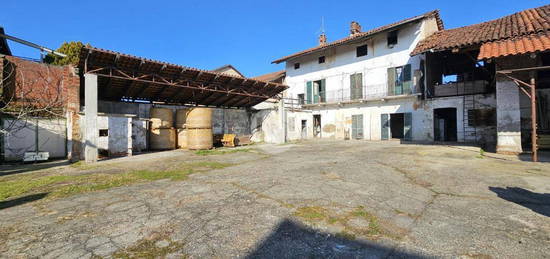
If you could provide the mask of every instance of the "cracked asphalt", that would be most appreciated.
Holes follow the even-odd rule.
[[[282,145],[252,145],[257,152],[240,152],[222,155],[198,156],[189,151],[168,151],[100,162],[96,170],[117,173],[118,169],[127,167],[144,168],[184,161],[215,161],[235,164],[229,167],[192,175],[185,181],[161,180],[82,194],[54,200],[39,200],[0,210],[0,253],[2,258],[79,258],[118,257],[129,251],[152,248],[144,245],[148,239],[155,247],[155,255],[171,258],[189,257],[244,258],[300,258],[304,257],[357,258],[443,257],[450,258],[550,258],[550,168],[549,164],[514,161],[482,156],[476,148],[401,144],[396,142],[341,141],[324,140]],[[360,232],[343,234],[346,228],[329,220],[310,220],[296,216],[296,210],[305,207],[321,208],[335,215],[348,215],[359,207],[375,217],[380,230],[374,234]],[[353,229],[373,228],[363,218],[346,218]],[[70,174],[83,173],[67,165],[46,170]]]

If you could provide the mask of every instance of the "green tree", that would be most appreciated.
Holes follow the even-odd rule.
[[[82,47],[87,46],[85,47],[90,47],[90,44],[84,44],[78,41],[72,41],[70,42],[65,42],[55,51],[68,55],[65,57],[61,57],[50,53],[45,57],[44,61],[47,63],[57,65],[66,65],[70,64],[73,65],[77,65],[79,61],[79,57],[80,53]]]

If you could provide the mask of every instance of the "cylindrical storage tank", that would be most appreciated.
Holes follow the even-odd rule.
[[[188,144],[187,135],[187,129],[177,129],[177,142],[178,148],[183,149],[187,148]]]
[[[176,147],[176,130],[172,128],[170,129],[165,129],[162,128],[158,129],[151,129],[150,134],[150,148],[154,150],[166,150],[175,149]]]
[[[172,109],[166,108],[156,108],[154,107],[150,109],[151,127],[153,129],[168,128],[172,128],[174,125],[173,113]]]
[[[213,127],[212,126],[212,109],[210,108],[205,108],[202,107],[198,108],[192,108],[188,110],[186,121],[186,128],[191,129],[191,128],[195,129],[200,128],[204,129]]]
[[[213,138],[212,129],[210,128],[208,129],[187,129],[187,145],[188,149],[195,150],[200,150],[211,149],[213,146]]]
[[[181,128],[186,128],[187,113],[189,112],[189,109],[177,109],[176,112],[176,120],[175,127],[178,128],[183,129]]]

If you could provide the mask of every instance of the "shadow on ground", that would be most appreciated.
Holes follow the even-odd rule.
[[[275,229],[271,234],[259,243],[256,247],[246,258],[330,258],[386,258],[390,257],[405,258],[428,258],[424,256],[399,250],[394,247],[386,246],[368,241],[359,241],[349,237],[340,237],[312,229],[299,223],[285,218]]]
[[[4,176],[35,171],[40,170],[47,169],[59,166],[68,165],[70,164],[68,160],[54,160],[50,161],[31,163],[20,163],[22,162],[11,164],[0,164],[0,176]]]
[[[546,150],[539,150],[538,153],[538,161],[541,162],[550,162],[550,151]],[[527,151],[519,155],[518,154],[518,158],[522,161],[532,162],[532,154],[530,150]]]
[[[18,206],[26,203],[35,201],[44,198],[49,193],[39,193],[37,194],[33,194],[13,199],[10,200],[0,201],[0,210],[6,209],[12,207]]]
[[[489,189],[495,193],[501,198],[508,201],[512,202],[530,209],[535,212],[545,216],[550,217],[550,193],[536,193],[522,188],[516,187],[508,187],[504,188],[498,187],[489,187]]]

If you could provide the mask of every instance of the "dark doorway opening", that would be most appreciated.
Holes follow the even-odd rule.
[[[307,137],[307,120],[301,120],[301,137],[302,139],[306,139]]]
[[[434,141],[457,141],[457,108],[440,108],[438,109],[434,109]]]
[[[404,124],[405,126],[404,119],[404,114],[402,113],[393,113],[395,114],[390,114],[390,122],[391,138],[399,139],[403,139],[404,137]]]
[[[321,115],[313,115],[313,136],[316,137],[321,137]]]

